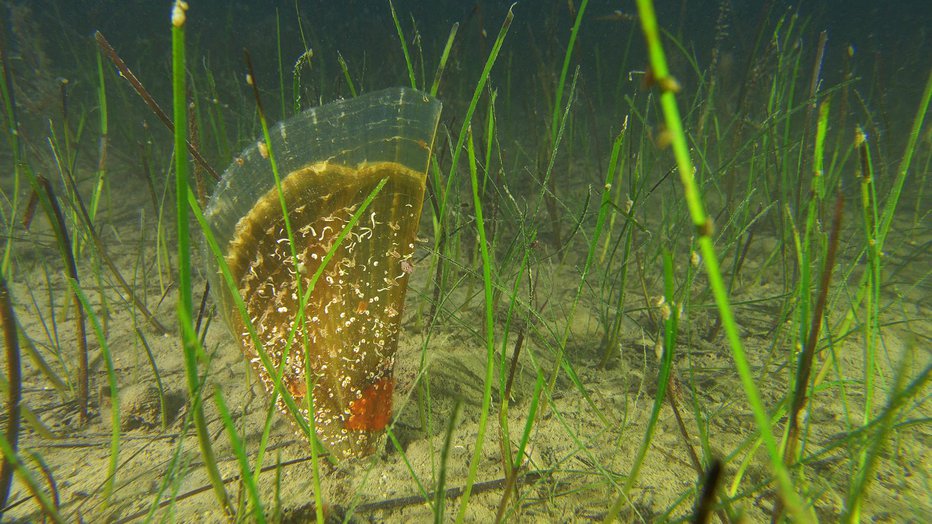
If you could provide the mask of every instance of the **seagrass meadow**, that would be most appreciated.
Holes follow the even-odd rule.
[[[11,522],[928,522],[932,519],[932,197],[932,53],[932,14],[924,2],[661,1],[642,0],[436,1],[5,0],[0,5],[2,140],[0,147],[0,453],[0,521]]]

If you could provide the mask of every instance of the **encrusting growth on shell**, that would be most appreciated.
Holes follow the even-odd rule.
[[[292,172],[281,181],[295,244],[293,257],[277,190],[272,188],[238,223],[226,258],[257,334],[274,367],[282,369],[282,381],[306,418],[307,383],[312,385],[317,434],[331,451],[342,457],[368,454],[390,419],[394,385],[392,376],[400,319],[424,192],[423,175],[394,162],[379,162],[355,169],[321,162]],[[304,320],[297,322],[301,292],[307,293],[311,280],[349,220],[372,189],[383,179],[389,180],[342,241],[320,275],[304,308]],[[246,325],[237,317],[235,328],[247,358],[252,362],[268,392],[274,390],[274,382],[259,357]],[[287,412],[283,401],[279,398],[279,408]]]
[[[422,92],[405,88],[391,88],[312,108],[285,120],[236,156],[218,183],[204,212],[215,243],[207,243],[208,277],[222,316],[267,392],[279,387],[276,406],[302,429],[312,426],[317,438],[335,458],[361,457],[373,453],[392,417],[393,373],[407,285],[424,196],[428,168],[442,103]],[[230,272],[226,280],[216,246]]]

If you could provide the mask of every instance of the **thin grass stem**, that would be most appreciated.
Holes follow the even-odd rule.
[[[462,406],[462,401],[457,399],[449,419],[445,434],[443,446],[441,450],[439,467],[438,471],[436,488],[434,494],[433,506],[434,520],[435,524],[442,524],[445,520],[446,482],[446,477],[449,455],[456,426],[459,419]]]
[[[49,182],[43,177],[35,175],[32,171],[27,171],[30,176],[30,181],[49,220],[55,233],[58,246],[68,277],[78,283],[78,274],[76,264],[63,214]],[[78,347],[77,356],[78,360],[77,393],[79,416],[82,425],[87,422],[88,411],[88,363],[85,320],[86,314],[78,295],[72,291],[73,303],[77,312],[75,316],[75,330]]]
[[[101,322],[91,307],[87,298],[76,280],[68,279],[72,290],[79,299],[91,322],[92,327],[98,340],[105,365],[109,389],[111,406],[110,413],[111,432],[110,451],[110,457],[103,495],[105,503],[110,499],[115,484],[119,455],[121,430],[120,423],[120,412],[119,393],[113,359]]]
[[[413,89],[418,89],[415,76],[413,64],[408,49],[403,29],[398,18],[393,2],[389,0],[389,5],[392,18],[402,50],[406,65],[410,84]]]
[[[485,229],[472,130],[471,125],[467,130],[467,150],[474,208],[476,216],[476,225],[479,241],[479,249],[481,254],[485,304],[485,322],[484,339],[486,350],[486,366],[484,378],[482,405],[474,451],[471,458],[465,487],[457,516],[457,524],[463,522],[480,461],[491,403],[495,356],[495,347],[492,263]]]
[[[576,14],[575,19],[565,53],[560,75],[555,94],[551,119],[551,146],[555,151],[556,147],[558,129],[560,126],[560,110],[563,104],[563,95],[568,74],[570,63],[581,25],[582,19],[588,4],[588,0],[582,0]]]
[[[452,26],[446,43],[441,55],[430,91],[431,96],[436,97],[439,91],[440,84],[442,79],[457,32],[460,23],[456,22]]]
[[[62,523],[66,522],[62,517],[53,501],[49,499],[49,495],[44,492],[32,474],[24,465],[17,454],[13,449],[7,439],[5,434],[0,433],[0,451],[3,454],[4,460],[10,463],[18,475],[19,479],[36,500],[40,507],[45,517],[56,523]]]
[[[186,4],[178,0],[174,5],[172,13],[172,84],[174,119],[176,225],[178,269],[177,281],[179,294],[177,314],[180,327],[188,389],[195,427],[204,464],[219,504],[227,514],[232,515],[232,507],[216,463],[202,406],[202,384],[199,377],[197,365],[199,344],[194,326],[191,272],[191,248],[189,234],[188,211],[189,206],[185,199],[189,192],[189,168],[187,156],[183,153],[187,150],[187,114],[185,54],[185,34]]]
[[[660,101],[676,159],[686,202],[692,221],[696,228],[702,257],[723,325],[743,387],[766,448],[783,497],[791,513],[801,521],[809,521],[810,517],[794,488],[789,475],[782,461],[771,424],[753,376],[746,356],[719,267],[718,258],[711,236],[714,228],[711,219],[707,217],[694,176],[694,171],[675,96],[678,85],[669,73],[652,0],[638,0],[637,5],[654,76],[661,90]],[[619,508],[625,499],[620,495],[612,509]]]
[[[265,517],[263,508],[254,477],[250,469],[243,441],[238,434],[235,425],[224,400],[221,391],[217,390],[214,395],[215,403],[231,443],[233,452],[237,459],[240,469],[240,477],[245,484],[251,507],[251,518],[253,522],[264,524]]]

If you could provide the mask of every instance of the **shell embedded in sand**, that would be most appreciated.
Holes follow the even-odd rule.
[[[341,457],[369,455],[390,419],[394,383],[392,375],[406,288],[424,195],[427,162],[439,112],[439,103],[412,90],[390,90],[340,103],[336,112],[328,106],[299,116],[297,125],[287,121],[278,132],[284,144],[271,144],[276,157],[283,154],[288,172],[281,181],[281,195],[274,183],[256,184],[249,165],[268,166],[254,148],[245,154],[244,165],[232,164],[207,210],[215,230],[228,239],[225,258],[249,317],[244,319],[237,311],[230,290],[213,274],[226,320],[268,392],[273,392],[275,381],[263,362],[249,330],[250,323],[273,370],[280,370],[282,384],[299,408],[300,416],[308,418],[307,388],[311,388],[317,436],[330,451]],[[307,148],[318,153],[330,146],[331,155],[298,155],[293,140],[312,135],[315,142]],[[360,212],[362,202],[383,179],[386,183],[369,206]],[[231,172],[246,178],[242,186],[252,195],[235,192]],[[321,144],[320,133],[329,130],[340,141]],[[355,135],[337,125],[341,119],[358,127]],[[293,245],[282,213],[282,199],[287,210]],[[358,214],[358,222],[338,241],[351,219]],[[280,396],[277,403],[283,412],[290,413]],[[296,166],[294,160],[307,156],[311,160]],[[248,210],[242,203],[250,198]]]
[[[396,163],[380,163],[355,169],[323,164],[312,165],[289,175],[282,185],[290,215],[297,257],[293,257],[276,189],[269,192],[239,224],[226,260],[237,279],[252,323],[274,367],[282,367],[282,380],[299,406],[305,406],[306,376],[309,367],[314,394],[315,420],[319,436],[332,449],[348,448],[363,453],[371,450],[373,438],[386,426],[391,409],[392,373],[401,311],[408,277],[400,265],[411,258],[425,186],[418,174]],[[302,293],[309,289],[312,278],[358,206],[383,177],[389,180],[355,226],[350,230],[319,277],[304,308],[304,322],[295,324],[300,305],[299,286]],[[263,368],[244,322],[238,318],[233,321],[248,359],[256,363],[264,385],[271,393],[274,382]]]

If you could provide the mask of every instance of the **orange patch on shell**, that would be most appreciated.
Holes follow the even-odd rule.
[[[376,432],[383,430],[391,419],[391,406],[394,383],[392,377],[384,377],[366,388],[359,399],[352,402],[349,407],[350,416],[346,423],[346,428],[350,430]]]
[[[293,397],[299,399],[303,398],[307,391],[305,382],[303,377],[294,377],[284,376],[283,381],[284,385],[292,396]]]

